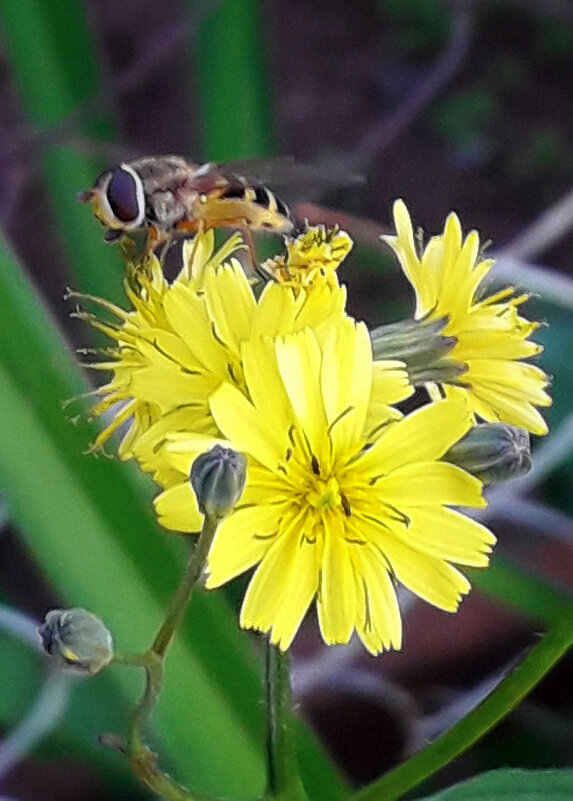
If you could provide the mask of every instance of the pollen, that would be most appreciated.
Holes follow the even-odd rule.
[[[339,483],[335,477],[331,477],[326,480],[317,478],[307,493],[306,498],[309,505],[318,510],[339,508],[343,511],[343,497],[341,493]]]

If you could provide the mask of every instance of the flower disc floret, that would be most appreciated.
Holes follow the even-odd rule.
[[[209,556],[207,588],[217,587],[255,567],[241,610],[241,626],[270,633],[270,640],[284,650],[289,647],[310,605],[315,600],[323,639],[327,644],[347,643],[355,630],[370,653],[401,646],[401,621],[396,595],[397,580],[434,606],[454,612],[470,584],[454,564],[485,567],[494,538],[488,530],[451,507],[484,505],[480,482],[460,468],[439,460],[472,426],[472,415],[464,398],[435,402],[403,418],[392,406],[412,393],[402,364],[382,361],[373,371],[370,342],[366,328],[347,319],[315,331],[308,329],[273,340],[266,337],[244,343],[241,350],[247,394],[227,382],[219,387],[210,401],[214,420],[233,448],[248,456],[247,482],[240,503],[219,528]],[[159,496],[155,504],[160,522],[167,528],[195,532],[202,522],[186,475],[198,451],[197,443],[183,433],[165,440],[161,455],[182,477]]]
[[[353,242],[349,235],[338,227],[328,228],[322,225],[308,227],[301,235],[286,238],[286,255],[276,257],[263,263],[262,270],[273,277],[278,283],[289,286],[296,290],[312,291],[316,287],[320,288],[325,285],[333,289],[338,288],[338,280],[336,270],[351,250]]]

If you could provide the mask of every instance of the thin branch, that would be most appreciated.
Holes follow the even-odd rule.
[[[568,309],[573,309],[573,281],[570,277],[550,268],[534,264],[530,264],[507,255],[505,249],[492,254],[496,261],[495,265],[491,274],[494,281],[498,283],[509,283],[524,287],[537,294],[543,299],[551,302],[558,306]]]
[[[464,1],[453,6],[452,15],[452,24],[448,45],[438,60],[400,105],[391,113],[385,116],[368,131],[355,151],[345,164],[346,168],[353,170],[362,169],[375,160],[399,138],[407,127],[411,124],[456,75],[465,61],[471,42],[473,16],[470,7],[471,3]]]
[[[506,493],[502,495],[496,495],[492,500],[491,495],[488,499],[488,508],[478,515],[480,520],[489,520],[493,518],[519,524],[523,524],[535,531],[536,536],[540,535],[569,545],[573,545],[573,519],[566,513],[535,500],[526,498],[521,495],[513,496]]]
[[[56,669],[49,672],[44,684],[28,712],[9,735],[0,745],[0,780],[4,778],[26,754],[57,725],[64,713],[69,697],[72,678],[71,674],[60,669]]]
[[[435,713],[424,716],[417,725],[417,736],[421,742],[430,742],[443,734],[455,725],[487,698],[517,664],[518,659],[513,659],[500,669],[497,670],[466,690],[459,692],[447,703],[439,708]]]
[[[546,251],[573,230],[573,189],[569,189],[561,198],[540,214],[538,218],[512,240],[503,250],[501,255],[519,259],[529,259],[534,258]]]
[[[35,620],[21,612],[6,605],[0,604],[0,629],[5,631],[17,638],[36,651],[42,651],[40,639],[37,632],[38,624]]]

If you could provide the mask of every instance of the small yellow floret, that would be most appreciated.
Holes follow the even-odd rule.
[[[338,280],[335,271],[351,250],[353,243],[349,235],[337,227],[328,229],[323,225],[309,227],[303,234],[286,240],[287,255],[266,261],[261,267],[279,283],[298,289],[303,288],[307,290],[317,285],[326,285],[332,288],[338,287]]]

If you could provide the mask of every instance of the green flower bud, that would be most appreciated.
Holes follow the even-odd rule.
[[[191,484],[196,496],[199,509],[205,515],[222,518],[229,514],[240,498],[243,491],[246,479],[246,460],[244,456],[231,449],[226,449],[219,445],[215,445],[211,450],[197,457],[192,466],[190,476]]]
[[[398,360],[405,363],[410,382],[414,385],[420,386],[428,382],[458,384],[460,376],[467,371],[467,366],[451,358],[450,353],[456,342],[455,337],[442,335],[443,330],[447,324],[447,317],[430,321],[420,320],[406,320],[373,329],[370,333],[374,360]]]
[[[47,653],[60,659],[64,664],[80,673],[92,675],[97,673],[109,664],[113,657],[113,642],[111,634],[99,617],[82,608],[73,608],[69,609],[55,609],[47,613],[44,623],[38,630],[43,646]]]
[[[531,469],[532,463],[529,434],[524,430],[500,423],[488,423],[475,426],[444,455],[444,460],[460,466],[486,483],[497,483],[524,475]]]

